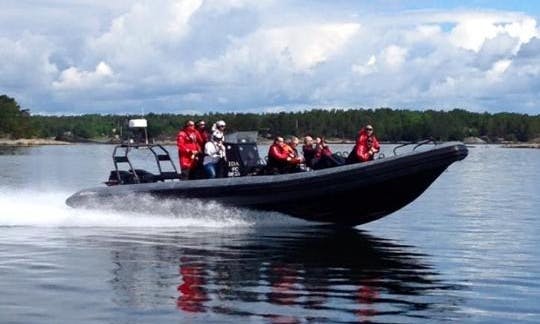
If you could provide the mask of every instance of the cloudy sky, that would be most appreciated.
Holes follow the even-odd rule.
[[[540,4],[535,1],[409,1],[389,0],[359,1],[187,0],[3,0],[0,12],[0,93],[14,97],[23,107],[40,114],[126,113],[152,112],[161,113],[288,111],[313,108],[390,107],[398,109],[444,109],[463,108],[471,111],[540,113]]]

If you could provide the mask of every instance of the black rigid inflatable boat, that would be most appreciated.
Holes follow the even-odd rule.
[[[271,175],[251,175],[260,165],[256,143],[238,141],[226,143],[230,177],[214,179],[188,180],[179,180],[176,172],[160,172],[159,176],[133,169],[131,162],[129,171],[120,172],[117,163],[129,162],[128,158],[115,157],[115,170],[111,172],[109,183],[118,185],[85,189],[72,195],[66,202],[70,207],[88,207],[121,201],[126,196],[150,195],[162,199],[199,199],[215,201],[223,205],[278,212],[307,220],[353,226],[373,221],[389,214],[405,206],[424,192],[449,165],[466,157],[469,152],[463,143],[455,142],[435,145],[419,150],[414,149],[409,152],[362,163],[345,165],[326,169],[295,173]],[[152,150],[157,162],[170,161],[174,164],[164,149],[158,145],[149,145],[160,150]]]

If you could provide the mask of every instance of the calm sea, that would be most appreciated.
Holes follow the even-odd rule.
[[[450,166],[422,196],[410,205],[381,220],[348,230],[319,226],[278,214],[226,208],[211,202],[171,202],[158,206],[152,201],[141,201],[140,206],[126,206],[126,212],[70,209],[63,203],[71,193],[86,187],[100,185],[112,167],[111,157],[112,147],[104,145],[74,145],[0,149],[0,323],[114,323],[183,322],[284,323],[329,322],[428,323],[454,321],[472,323],[540,323],[540,150],[502,148],[495,146],[471,147],[467,158]],[[334,146],[334,150],[350,150],[349,146]],[[141,156],[139,162],[148,164],[152,161]],[[391,154],[391,147],[385,146],[386,154]]]

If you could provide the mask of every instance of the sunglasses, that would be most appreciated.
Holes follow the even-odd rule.
[[[373,131],[373,128],[368,128],[365,130],[369,131]]]

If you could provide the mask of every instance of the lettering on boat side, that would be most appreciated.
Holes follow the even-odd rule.
[[[228,174],[227,172],[228,177],[237,177],[241,176],[240,170],[240,166],[238,161],[228,161]]]

